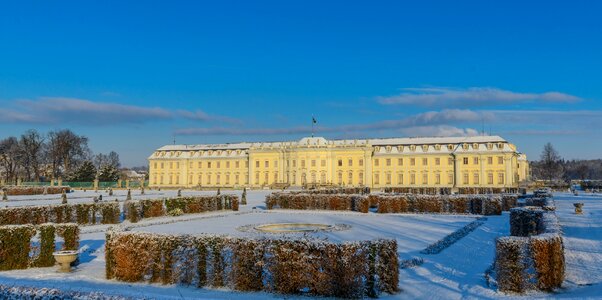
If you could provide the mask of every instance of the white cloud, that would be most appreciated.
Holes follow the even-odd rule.
[[[412,136],[416,137],[421,136],[423,137],[428,136],[442,137],[459,136],[475,136],[479,134],[477,130],[470,128],[460,128],[452,126],[446,125],[441,125],[437,126],[421,126],[409,127],[401,129],[402,133],[408,136]]]
[[[99,102],[83,99],[60,97],[43,97],[33,100],[17,100],[5,106],[12,106],[12,109],[0,109],[0,123],[19,123],[60,124],[105,125],[143,123],[170,120],[181,118],[201,122],[216,121],[231,123],[239,123],[237,119],[216,115],[211,115],[199,110],[195,111],[179,110],[171,110],[159,107],[150,107],[104,102]]]
[[[387,105],[402,104],[423,106],[454,107],[484,106],[489,105],[510,104],[530,102],[561,103],[574,103],[581,100],[579,97],[554,91],[542,93],[526,93],[516,92],[490,87],[473,87],[465,89],[445,88],[404,88],[402,93],[398,95],[377,98],[379,103]]]

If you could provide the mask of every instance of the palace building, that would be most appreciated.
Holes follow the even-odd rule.
[[[466,188],[512,189],[518,187],[519,182],[527,179],[529,172],[528,162],[525,155],[517,151],[516,146],[498,136],[475,136],[467,137],[392,138],[380,139],[331,140],[320,137],[306,137],[298,141],[187,145],[166,145],[156,150],[149,158],[149,186],[154,187],[183,187],[187,188],[248,187],[254,188],[284,186],[304,186],[313,185],[382,188],[392,187],[407,188],[431,188],[455,190]]]

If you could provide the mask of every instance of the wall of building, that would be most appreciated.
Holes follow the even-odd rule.
[[[517,152],[515,146],[498,137],[490,137],[451,143],[449,139],[439,138],[421,139],[430,143],[407,143],[405,139],[349,141],[329,141],[322,138],[305,138],[298,142],[278,143],[209,145],[198,146],[166,146],[159,149],[149,157],[150,167],[150,185],[156,187],[263,187],[278,184],[289,184],[295,186],[314,184],[346,186],[366,186],[374,188],[395,187],[421,188],[425,187],[448,188],[478,187],[483,188],[502,188],[517,187],[519,182],[528,178],[528,162],[523,154]]]

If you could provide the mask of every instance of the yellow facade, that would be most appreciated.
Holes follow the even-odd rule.
[[[155,187],[252,187],[256,188],[277,185],[303,186],[310,184],[380,188],[391,187],[426,188],[517,188],[519,182],[527,179],[529,175],[528,162],[525,155],[518,152],[515,146],[498,136],[476,136],[475,137],[403,138],[354,140],[328,140],[318,137],[305,138],[295,142],[247,143],[200,145],[168,145],[160,148],[149,157],[150,186]]]

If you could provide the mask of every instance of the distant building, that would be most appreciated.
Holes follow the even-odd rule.
[[[398,187],[419,188],[447,188],[452,190],[460,188],[516,188],[520,182],[528,178],[529,166],[525,155],[517,151],[516,146],[498,136],[401,138],[349,140],[327,140],[321,137],[306,137],[298,141],[280,142],[191,145],[166,145],[156,150],[149,158],[150,187],[259,187],[281,184],[300,186],[315,184],[346,186],[365,186],[373,188]]]

